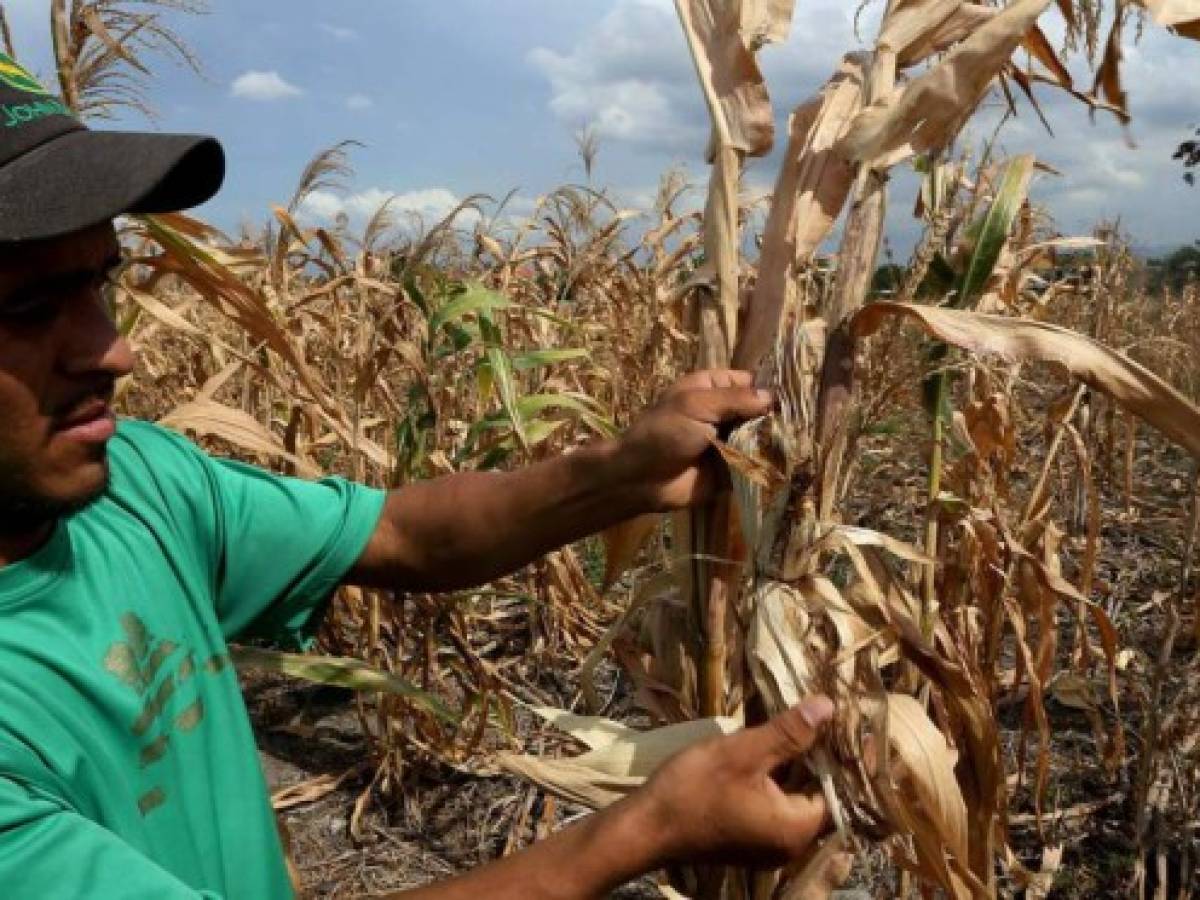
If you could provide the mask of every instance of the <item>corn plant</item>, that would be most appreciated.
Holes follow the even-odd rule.
[[[1200,410],[1150,370],[1077,333],[1003,312],[1033,259],[1057,242],[1035,246],[1020,218],[1034,165],[1032,157],[1014,159],[998,172],[984,168],[959,212],[945,190],[946,167],[937,162],[996,79],[1028,87],[1034,75],[1011,61],[1021,45],[1049,71],[1038,76],[1079,94],[1037,23],[1049,0],[1018,0],[1002,8],[936,1],[887,4],[873,52],[850,54],[819,96],[797,110],[765,234],[754,293],[737,326],[741,291],[736,186],[742,159],[769,150],[772,115],[753,51],[787,32],[791,3],[676,3],[713,122],[709,153],[714,169],[705,221],[706,267],[694,298],[700,337],[698,365],[747,367],[782,397],[779,414],[740,428],[721,449],[734,473],[736,506],[721,502],[675,528],[691,542],[680,581],[681,615],[650,611],[643,655],[634,659],[634,680],[670,691],[673,703],[655,708],[667,721],[700,717],[656,732],[618,734],[547,711],[546,718],[590,744],[593,752],[568,762],[509,758],[509,768],[579,801],[599,806],[638,783],[670,749],[782,710],[813,691],[833,695],[839,708],[834,731],[795,779],[821,785],[837,830],[802,870],[773,873],[701,870],[676,874],[672,885],[698,897],[768,898],[823,885],[834,855],[867,839],[884,842],[895,863],[923,883],[961,898],[996,896],[996,863],[1006,845],[1007,785],[995,717],[1001,644],[1010,639],[1019,652],[1017,681],[1028,681],[1027,720],[1040,739],[1033,786],[1039,810],[1046,783],[1048,728],[1041,698],[1052,673],[1057,608],[1066,601],[1099,632],[1116,702],[1113,625],[1059,569],[1060,531],[1046,519],[1049,477],[1084,393],[1073,389],[1055,421],[1042,471],[1018,515],[998,515],[970,495],[1003,464],[1007,391],[990,389],[996,373],[971,365],[971,400],[953,436],[951,347],[1001,358],[1012,376],[1020,365],[1051,362],[1195,453]],[[912,322],[941,343],[928,350],[930,431],[924,546],[842,522],[847,454],[857,420],[854,361],[862,341],[897,319]],[[919,154],[927,161],[926,212],[933,226],[912,294],[933,274],[947,281],[931,303],[865,302],[881,246],[888,169]],[[831,294],[815,305],[798,277],[844,207],[847,211]],[[1088,102],[1127,117],[1118,73],[1125,8],[1118,8]],[[946,454],[956,436],[966,473],[961,496],[947,489]],[[1066,7],[1071,35],[1095,46],[1099,19]],[[1187,35],[1183,12],[1151,6],[1158,20]],[[1124,754],[1120,727],[1104,738],[1110,763]],[[1001,576],[953,582],[964,570]],[[1014,878],[1035,882],[1007,853]],[[943,540],[944,527],[964,529],[965,539]],[[903,73],[932,58],[929,68],[905,81]]]

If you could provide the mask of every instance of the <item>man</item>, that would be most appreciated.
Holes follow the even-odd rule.
[[[458,475],[387,494],[335,478],[311,484],[209,458],[182,438],[145,423],[116,420],[110,406],[115,383],[135,365],[101,298],[107,272],[120,258],[112,217],[187,208],[214,194],[223,178],[223,152],[212,138],[86,131],[14,61],[0,54],[0,647],[0,895],[11,898],[278,898],[292,895],[250,727],[225,642],[254,635],[301,645],[319,624],[328,597],[342,583],[431,592],[483,583],[570,541],[642,512],[680,508],[709,498],[718,483],[708,444],[719,424],[765,413],[771,403],[738,372],[707,372],[684,380],[622,437],[514,473]],[[654,867],[687,861],[779,864],[799,857],[824,824],[821,798],[786,794],[770,774],[805,751],[832,710],[828,699],[814,698],[769,724],[689,750],[664,766],[643,791],[519,854],[409,895],[415,898],[592,898]]]

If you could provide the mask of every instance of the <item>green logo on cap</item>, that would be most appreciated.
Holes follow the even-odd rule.
[[[40,95],[48,95],[49,93],[30,73],[10,57],[0,51],[0,82],[18,91]]]

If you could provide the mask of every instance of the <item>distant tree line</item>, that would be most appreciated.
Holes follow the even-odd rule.
[[[1181,246],[1164,257],[1147,260],[1147,265],[1149,272],[1149,286],[1152,292],[1160,292],[1165,288],[1177,293],[1190,282],[1200,277],[1200,245],[1194,244]]]

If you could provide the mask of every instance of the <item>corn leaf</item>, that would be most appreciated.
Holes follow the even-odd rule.
[[[1150,12],[1155,22],[1172,29],[1177,33],[1188,38],[1200,40],[1200,3],[1195,0],[1134,0]]]
[[[905,88],[860,113],[842,143],[843,152],[856,161],[883,169],[913,155],[932,152],[946,146],[985,95],[988,88],[1051,0],[1016,0],[980,26],[928,72],[915,79]]]
[[[287,452],[277,438],[253,417],[241,410],[232,408],[210,399],[200,398],[181,405],[158,420],[158,424],[179,431],[191,431],[199,435],[223,439],[242,449],[258,455],[285,460],[293,464],[298,472],[307,477],[320,477],[321,471],[312,462]]]
[[[970,35],[978,28],[995,17],[998,12],[996,8],[974,3],[960,3],[951,15],[904,46],[897,48],[897,65],[902,68],[910,68],[947,49]]]
[[[519,407],[519,397],[512,366],[504,346],[504,336],[490,316],[490,310],[478,310],[480,332],[486,348],[485,352],[491,374],[491,380],[498,394],[502,406],[515,435],[524,447],[529,447],[526,431],[525,419]]]
[[[735,732],[739,727],[736,721],[728,718],[700,719],[643,732],[638,732],[600,718],[578,716],[559,710],[537,709],[538,713],[566,733],[596,748],[580,756],[558,760],[507,754],[497,760],[501,768],[524,778],[565,799],[597,809],[615,802],[638,788],[665,761],[679,752],[699,742]]]
[[[316,683],[347,688],[355,691],[388,693],[402,697],[448,724],[457,725],[460,720],[439,698],[420,689],[394,674],[377,669],[358,659],[297,654],[242,646],[230,647],[230,654],[238,668],[279,673]]]
[[[661,515],[651,513],[631,519],[605,530],[602,536],[605,548],[605,568],[603,584],[603,590],[607,591],[620,577],[634,565],[640,552],[650,538],[655,532],[662,520]]]
[[[720,0],[676,0],[676,9],[682,24],[713,124],[714,133],[709,155],[714,160],[719,148],[730,148],[749,156],[762,156],[769,152],[773,143],[774,123],[766,86],[753,54],[738,29],[727,25],[742,23],[730,21],[730,5]],[[744,9],[747,21],[778,22],[778,15],[758,15],[753,7],[763,5],[762,0],[757,4],[748,2],[736,12],[740,19]]]
[[[469,285],[461,294],[437,308],[429,320],[429,331],[431,335],[448,323],[457,321],[469,315],[501,309],[511,308],[514,304],[504,296],[476,285]]]
[[[912,0],[906,3],[898,4],[886,18],[877,41],[877,47],[902,55],[912,46],[940,29],[963,5],[961,0]]]
[[[796,0],[740,0],[740,15],[739,32],[750,49],[756,49],[764,44],[781,42],[787,39],[790,31]]]
[[[570,349],[549,349],[528,351],[511,354],[509,358],[513,369],[517,371],[524,371],[565,362],[590,359],[590,352],[585,348],[574,348]]]
[[[894,317],[913,319],[927,332],[945,342],[974,353],[999,356],[1009,361],[1039,361],[1057,364],[1093,388],[1102,392],[1196,456],[1200,458],[1200,408],[1146,367],[1085,336],[1045,322],[898,303],[880,302],[868,305],[856,315],[851,329],[858,338],[869,336]]]
[[[797,109],[791,117],[789,143],[775,188],[773,202],[764,231],[758,281],[745,317],[733,359],[734,367],[755,371],[775,345],[790,293],[794,291],[793,273],[809,262],[832,228],[847,201],[853,180],[853,166],[835,148],[863,103],[865,55],[859,53],[846,56],[836,74],[817,97]]]
[[[994,198],[980,225],[971,257],[959,288],[956,305],[968,309],[978,294],[982,293],[1009,239],[1014,223],[1027,197],[1029,184],[1033,173],[1034,157],[1028,154],[1013,159],[1006,169]]]

